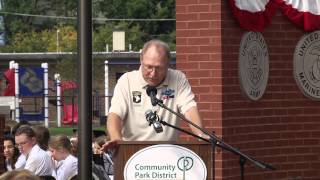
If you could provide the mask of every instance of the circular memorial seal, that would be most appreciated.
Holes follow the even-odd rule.
[[[294,74],[295,80],[299,88],[300,88],[304,95],[314,100],[320,100],[320,31],[316,31],[311,33],[304,35],[299,41],[295,49],[294,56],[293,61],[294,59]]]
[[[263,95],[265,91],[267,85],[269,73],[269,58],[267,45],[261,33],[257,32],[248,32],[243,35],[240,46],[239,59],[239,76],[241,88],[242,90],[249,99],[256,101],[260,99]]]

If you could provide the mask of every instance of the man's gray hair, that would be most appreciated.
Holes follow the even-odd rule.
[[[140,54],[140,58],[142,59],[143,55],[146,53],[149,48],[154,46],[158,49],[160,49],[160,47],[163,51],[164,49],[165,56],[167,59],[169,63],[171,59],[170,49],[167,43],[164,42],[160,40],[155,39],[151,40],[145,43],[142,50]]]

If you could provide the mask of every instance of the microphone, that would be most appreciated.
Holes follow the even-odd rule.
[[[156,98],[157,92],[157,91],[156,87],[152,86],[148,86],[146,90],[147,95],[151,98],[151,103],[154,107],[155,106],[158,104],[158,99]]]
[[[151,126],[152,123],[154,130],[157,132],[155,133],[159,133],[163,132],[163,130],[162,126],[160,122],[160,118],[159,117],[156,113],[149,109],[149,111],[148,109],[145,113],[145,116],[148,122],[149,122],[149,126]]]

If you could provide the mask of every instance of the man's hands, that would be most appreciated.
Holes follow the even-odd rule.
[[[108,141],[103,145],[102,146],[99,150],[101,153],[106,152],[111,149],[115,149],[118,145],[118,141],[120,140],[110,140],[112,141]]]

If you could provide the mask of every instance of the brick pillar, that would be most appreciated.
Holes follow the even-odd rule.
[[[229,7],[228,1],[214,0],[176,0],[176,20],[177,68],[185,72],[196,95],[201,115],[204,120],[205,128],[215,130],[216,134],[226,142],[238,148],[243,152],[276,167],[276,171],[264,170],[247,161],[245,168],[245,179],[278,179],[310,179],[315,180],[320,178],[320,102],[305,97],[296,84],[293,75],[293,56],[296,44],[305,33],[294,26],[278,11],[271,25],[262,32],[267,44],[269,52],[269,79],[264,96],[259,101],[251,101],[243,95],[239,81],[238,70],[238,60],[241,37],[246,31],[241,29],[233,17]],[[215,171],[216,179],[240,180],[239,158],[231,153],[224,150],[219,149],[216,153]]]
[[[177,68],[185,72],[194,92],[196,95],[196,99],[206,128],[210,131],[214,129],[216,134],[220,136],[222,135],[222,95],[221,76],[222,72],[221,45],[221,2],[216,0],[176,0],[176,52],[177,50],[176,58]],[[218,151],[215,156],[216,161],[215,168],[216,179],[219,179],[222,175],[221,151]]]

